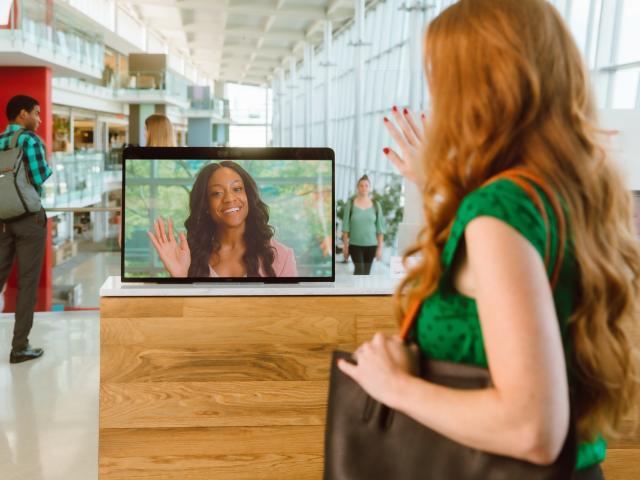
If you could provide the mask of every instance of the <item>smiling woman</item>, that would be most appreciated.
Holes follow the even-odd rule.
[[[180,245],[175,239],[171,219],[167,221],[167,231],[161,217],[154,221],[155,235],[149,232],[149,236],[169,274],[173,277],[297,277],[294,251],[274,239],[275,229],[269,225],[269,207],[261,200],[257,184],[245,170],[234,162],[224,161],[207,165],[199,173],[190,195],[190,214],[185,223],[187,236],[179,232]]]

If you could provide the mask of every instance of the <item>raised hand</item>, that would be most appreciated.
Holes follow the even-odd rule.
[[[384,153],[394,165],[396,165],[400,172],[404,177],[420,186],[424,184],[424,176],[421,159],[424,134],[427,124],[425,114],[421,115],[422,127],[415,121],[411,112],[406,109],[401,113],[394,105],[393,110],[393,115],[401,129],[401,131],[390,121],[385,116],[384,123],[400,149],[402,157],[392,149],[388,148],[384,148]]]
[[[190,252],[186,237],[182,231],[179,233],[180,245],[177,242],[174,236],[172,225],[172,221],[168,217],[168,233],[165,233],[165,226],[162,218],[158,215],[158,220],[154,222],[155,235],[148,231],[150,239],[157,251],[163,264],[172,277],[187,277],[189,267],[191,261]]]

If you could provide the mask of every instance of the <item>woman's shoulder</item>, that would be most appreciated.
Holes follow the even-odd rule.
[[[467,223],[478,216],[486,215],[496,217],[510,224],[519,223],[523,221],[530,222],[532,217],[542,220],[540,215],[528,194],[518,185],[507,179],[500,179],[478,189],[464,197],[458,210],[457,217],[463,223]]]
[[[293,249],[276,240],[272,237],[269,244],[277,250],[275,251],[279,253],[281,252],[285,254],[289,254],[289,252],[293,252]]]
[[[543,219],[529,195],[520,187],[508,179],[500,179],[492,183],[482,187],[467,195],[460,204],[451,232],[449,240],[444,252],[444,261],[451,260],[457,244],[462,236],[467,225],[476,218],[482,216],[488,216],[496,218],[506,223],[518,231],[533,244],[536,249],[542,252],[546,235],[546,229]]]
[[[280,276],[293,277],[297,276],[297,273],[295,265],[295,257],[293,249],[272,238],[270,242],[271,246],[276,250],[273,266],[276,276]]]

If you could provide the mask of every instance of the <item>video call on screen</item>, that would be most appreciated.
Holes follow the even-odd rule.
[[[122,241],[124,249],[124,278],[158,278],[174,276],[168,270],[147,232],[156,233],[154,221],[162,220],[168,240],[168,218],[172,222],[174,238],[180,246],[180,232],[184,232],[193,262],[187,277],[273,276],[290,277],[332,277],[332,217],[333,195],[332,162],[328,160],[236,160],[232,162],[205,160],[137,160],[126,160]],[[216,239],[238,227],[244,228],[248,255],[256,260],[247,262],[246,275],[224,275],[234,269],[233,261],[216,252]],[[271,269],[260,253],[266,244],[273,253]],[[223,174],[214,163],[228,166]],[[201,172],[203,178],[196,182]]]

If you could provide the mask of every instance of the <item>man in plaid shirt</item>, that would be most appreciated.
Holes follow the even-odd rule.
[[[17,256],[18,268],[18,293],[16,299],[15,323],[10,363],[19,363],[39,357],[44,353],[42,349],[31,347],[27,339],[32,327],[40,274],[42,268],[47,236],[47,221],[45,212],[42,208],[39,213],[10,223],[0,222],[0,292],[4,286],[12,269],[14,261]],[[41,196],[42,184],[52,173],[47,162],[42,142],[35,132],[41,123],[39,102],[31,97],[19,95],[9,100],[6,107],[6,113],[9,124],[5,132],[0,135],[0,151],[8,148],[13,132],[21,129],[25,130],[18,138],[17,147],[22,148],[25,160],[26,169],[30,182]]]

